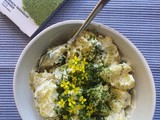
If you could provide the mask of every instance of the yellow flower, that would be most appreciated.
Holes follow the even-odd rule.
[[[76,102],[74,100],[73,96],[72,96],[68,99],[69,105],[70,106],[68,111],[69,111],[70,114],[76,114],[77,109],[76,108],[75,106]]]
[[[61,87],[65,89],[69,89],[69,83],[70,85],[69,81],[62,80],[61,84],[60,85]]]
[[[90,117],[95,111],[95,108],[94,107],[90,102],[89,106],[86,107],[87,111],[86,115]]]
[[[87,63],[85,57],[83,60],[79,60],[81,59],[76,56],[74,56],[74,58],[69,61],[68,67],[71,68],[72,71],[70,72],[75,73],[77,71],[79,71],[85,73],[85,66]]]
[[[71,106],[71,107],[77,103],[74,101],[70,102],[69,101],[69,106]]]
[[[67,88],[64,92],[65,95],[69,93],[71,91],[68,89]]]
[[[73,91],[75,94],[79,94],[78,93],[80,89],[81,88],[77,87],[73,89]]]
[[[73,84],[70,85],[74,90],[75,86],[74,84]]]
[[[66,120],[68,119],[67,115],[63,115],[63,119]]]
[[[88,107],[87,105],[87,110],[89,110],[93,109],[94,106],[90,103]]]
[[[77,103],[74,101],[74,97],[72,95],[69,99],[68,97],[68,104],[71,108],[72,107]]]
[[[80,81],[79,80],[78,85],[80,85],[84,84],[84,81]]]
[[[93,113],[95,111],[91,110],[89,111],[87,111],[86,115],[90,117]]]
[[[62,109],[63,108],[65,107],[65,102],[62,98],[58,103]]]
[[[85,83],[84,80],[88,79],[87,78],[87,74],[85,70],[86,66],[88,63],[85,58],[83,59],[78,58],[77,56],[74,56],[73,59],[71,59],[68,63],[68,68],[71,69],[71,74],[72,82],[77,85],[81,85]],[[78,76],[77,74],[78,72]]]
[[[76,114],[76,109],[74,108],[70,108],[69,111],[70,114]]]
[[[78,104],[77,106],[76,104],[76,109],[80,110],[84,108],[85,106],[86,105],[82,105]]]
[[[80,104],[84,104],[84,103],[86,100],[82,95],[79,99],[79,101],[82,103]]]

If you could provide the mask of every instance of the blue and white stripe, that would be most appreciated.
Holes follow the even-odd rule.
[[[157,97],[156,110],[154,120],[160,120],[160,60],[160,0],[111,0],[109,3],[94,20],[95,21],[109,26],[117,30],[123,34],[133,42],[139,49],[142,53],[146,59],[152,71],[154,78],[156,86]],[[14,24],[5,16],[0,13],[0,120],[17,120],[21,119],[17,111],[14,101],[12,87],[13,79],[13,75],[16,63],[23,49],[31,39],[21,32],[18,27]],[[68,0],[66,4],[60,9],[54,17],[52,17],[50,21],[46,24],[44,28],[49,26],[60,21],[68,20],[73,19],[85,19],[97,2],[99,0]]]

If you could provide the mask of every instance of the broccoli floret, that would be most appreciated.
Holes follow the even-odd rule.
[[[106,116],[109,114],[110,110],[109,103],[110,98],[111,100],[111,95],[109,93],[108,86],[106,85],[104,86],[101,84],[97,85],[96,87],[92,88],[91,87],[88,91],[87,89],[87,95],[89,102],[90,103],[91,103],[95,106],[96,110],[95,115]]]
[[[88,100],[89,100],[92,104],[93,102],[96,107],[99,103],[103,103],[109,100],[110,100],[111,97],[108,91],[107,87],[102,86],[102,84],[98,84],[100,85],[95,86],[97,87],[91,88],[88,90],[87,91]]]
[[[109,114],[111,110],[108,103],[107,102],[103,104],[99,104],[97,114],[104,117],[109,115]]]

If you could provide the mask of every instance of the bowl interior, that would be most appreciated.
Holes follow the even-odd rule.
[[[45,30],[43,31],[32,40],[26,47],[23,51],[18,61],[15,72],[14,77],[14,81],[13,85],[14,89],[14,95],[17,107],[20,114],[23,120],[38,120],[42,119],[38,114],[35,108],[34,103],[34,99],[29,84],[29,78],[31,69],[35,66],[37,60],[40,56],[44,50],[46,50],[49,46],[53,45],[55,46],[66,42],[80,26],[81,25],[83,21],[65,21],[67,22],[63,22],[53,25]],[[152,75],[147,63],[142,55],[134,45],[125,37],[116,31],[110,28],[100,24],[96,23],[92,23],[88,28],[88,29],[95,30],[101,34],[105,36],[107,35],[111,36],[111,37],[122,53],[126,58],[128,58],[132,65],[134,72],[134,76],[136,80],[136,84],[135,88],[136,94],[135,99],[136,103],[135,105],[135,109],[132,115],[131,120],[152,120],[155,108],[155,88]]]

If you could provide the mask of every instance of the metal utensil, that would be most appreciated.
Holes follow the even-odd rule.
[[[85,21],[79,29],[75,34],[70,40],[69,42],[72,42],[70,43],[74,42],[79,35],[90,23],[95,17],[99,12],[110,0],[99,0],[99,1],[92,11],[89,15]]]

